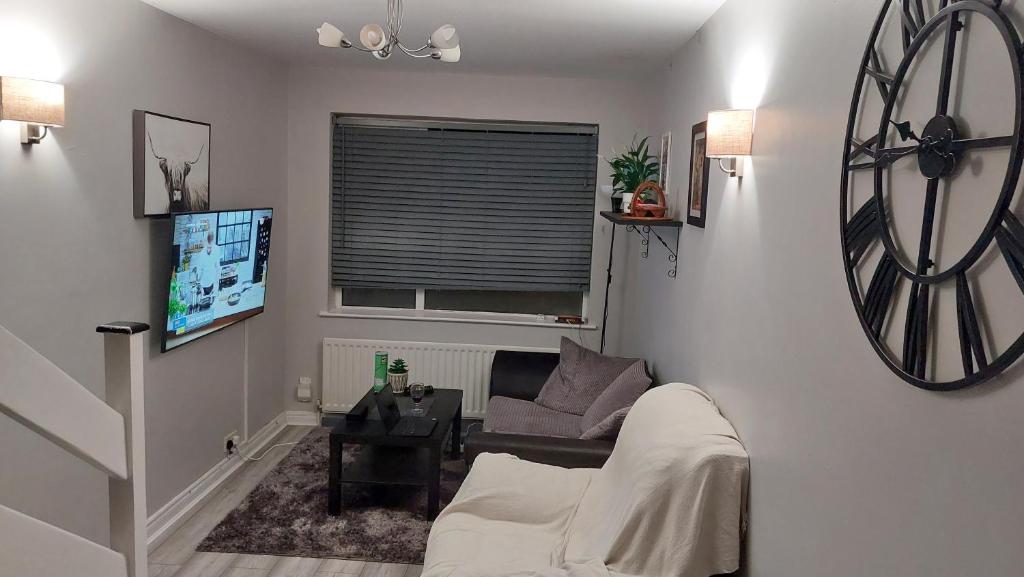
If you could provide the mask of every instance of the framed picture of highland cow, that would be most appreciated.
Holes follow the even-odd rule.
[[[153,217],[167,217],[172,213],[210,210],[210,160],[211,124],[136,109],[133,114],[133,167],[134,213],[136,218]]]

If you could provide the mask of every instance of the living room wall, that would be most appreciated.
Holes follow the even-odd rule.
[[[136,0],[37,0],[5,4],[0,19],[0,74],[58,80],[67,86],[67,126],[53,131],[40,145],[25,149],[18,144],[18,125],[3,122],[0,134],[0,323],[101,397],[104,393],[102,337],[94,332],[99,323],[118,320],[149,321],[156,330],[149,334],[145,366],[149,509],[152,514],[223,458],[222,438],[234,429],[242,433],[246,417],[253,433],[281,412],[285,278],[285,66],[244,50]],[[159,354],[159,334],[168,262],[169,222],[132,218],[131,110],[144,109],[212,123],[212,207],[273,206],[280,212],[275,224],[272,284],[267,314],[249,321],[248,397],[243,397],[245,331],[241,324],[165,355]],[[107,541],[107,478],[9,419],[0,416],[0,503],[100,542]]]
[[[882,1],[730,0],[664,68],[663,102],[651,130],[671,130],[676,138],[673,181],[687,186],[690,127],[717,109],[759,107],[753,154],[744,180],[729,179],[712,165],[707,228],[684,227],[678,280],[666,279],[656,246],[649,262],[630,259],[629,300],[646,304],[628,318],[622,337],[623,351],[650,359],[662,382],[682,381],[705,387],[736,426],[750,452],[752,469],[747,573],[754,576],[977,575],[1019,575],[1023,558],[1017,536],[1024,534],[1024,503],[1018,494],[1024,467],[1021,409],[1024,405],[1024,372],[1019,365],[994,382],[957,393],[931,393],[911,387],[889,371],[876,356],[857,321],[844,277],[839,234],[839,190],[844,136],[856,70]],[[1024,309],[1012,281],[990,297],[1017,304],[992,313],[1020,321]],[[968,68],[981,75],[977,87],[996,86],[1009,72],[992,61]],[[1020,27],[1021,7],[1003,2]]]
[[[608,156],[614,146],[619,150],[638,133],[645,135],[651,108],[651,94],[626,81],[526,76],[493,76],[450,73],[433,62],[422,62],[423,70],[414,72],[382,71],[387,62],[372,69],[352,68],[293,67],[289,73],[288,134],[288,157],[289,279],[297,279],[289,286],[287,356],[283,395],[290,410],[312,410],[312,406],[295,401],[295,389],[301,376],[311,377],[318,391],[322,367],[321,344],[324,337],[463,343],[557,348],[562,334],[598,349],[601,332],[541,327],[321,317],[329,303],[329,205],[331,113],[406,115],[432,117],[590,123],[600,125],[600,152]],[[610,224],[596,216],[589,318],[598,324],[603,307]],[[621,276],[613,289],[609,338],[617,326],[623,294]],[[601,194],[597,203],[600,210],[609,210],[609,199]],[[600,184],[611,184],[602,161]]]

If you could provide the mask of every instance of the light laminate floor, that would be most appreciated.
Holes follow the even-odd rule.
[[[290,447],[275,449],[261,461],[247,462],[226,481],[189,520],[163,542],[150,556],[149,577],[419,577],[422,569],[419,565],[391,564],[344,560],[198,552],[194,549],[202,540],[226,515],[240,504],[246,496],[287,454]],[[296,441],[310,431],[311,427],[289,426],[265,446]]]

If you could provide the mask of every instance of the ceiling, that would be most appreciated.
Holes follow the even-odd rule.
[[[402,37],[406,43],[419,45],[441,24],[450,23],[458,27],[463,49],[461,62],[456,64],[422,61],[398,55],[385,62],[374,61],[371,56],[352,50],[335,50],[318,47],[314,30],[325,19],[338,26],[351,38],[357,39],[360,28],[367,23],[383,23],[386,18],[386,0],[143,0],[149,4],[217,34],[291,64],[342,65],[360,64],[385,69],[438,69],[478,73],[613,77],[635,77],[657,68],[698,29],[726,0],[406,0]]]

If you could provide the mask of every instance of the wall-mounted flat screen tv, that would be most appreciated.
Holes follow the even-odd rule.
[[[163,333],[162,348],[165,352],[263,312],[266,298],[272,218],[273,210],[268,208],[224,211],[177,213],[172,216],[171,262],[166,323]]]

